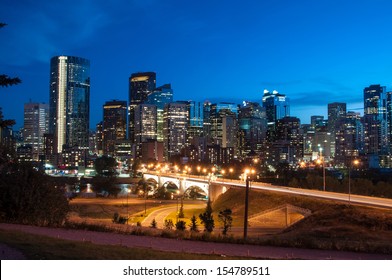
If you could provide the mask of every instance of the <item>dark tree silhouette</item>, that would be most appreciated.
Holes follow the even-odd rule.
[[[210,199],[209,201],[208,199],[205,212],[200,214],[199,217],[201,221],[201,222],[204,226],[205,230],[206,231],[210,233],[212,232],[215,226],[215,225],[212,213],[213,212]]]
[[[21,82],[20,78],[16,77],[12,78],[7,75],[3,74],[0,74],[0,86],[2,87],[6,87],[14,85],[21,83]],[[8,24],[2,23],[0,23],[0,28],[2,28]]]

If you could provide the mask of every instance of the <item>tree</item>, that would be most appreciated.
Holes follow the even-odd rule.
[[[117,162],[114,158],[106,156],[104,156],[97,158],[94,162],[94,167],[97,173],[98,174],[102,176],[112,176],[116,173],[115,172],[117,166]]]
[[[17,77],[12,78],[7,75],[3,74],[0,74],[0,86],[2,87],[6,87],[14,85],[21,83],[21,80]],[[8,24],[2,23],[0,23],[0,28],[2,28]]]
[[[204,225],[205,231],[210,232],[208,233],[212,232],[215,226],[213,217],[212,212],[212,208],[210,199],[208,199],[206,208],[205,212],[200,214],[199,217],[201,221],[202,224]]]
[[[186,222],[181,220],[180,220],[176,222],[176,229],[180,231],[184,231],[186,228]]]
[[[52,180],[49,180],[48,176],[37,171],[29,164],[9,163],[4,166],[0,172],[0,221],[5,222],[28,224],[42,226],[57,226],[62,224],[65,220],[69,210],[69,205],[63,188],[55,185]]]
[[[12,126],[15,125],[15,120],[6,119],[5,120],[2,112],[2,108],[0,106],[0,129],[7,128]]]
[[[183,201],[181,198],[181,203],[178,215],[178,218],[184,218],[185,217],[183,207]]]
[[[223,223],[223,229],[222,231],[223,235],[226,235],[228,231],[231,227],[232,223],[232,210],[227,208],[219,212],[218,216],[219,220]]]
[[[165,229],[170,230],[172,230],[174,226],[172,219],[165,219],[164,224]]]
[[[195,232],[199,232],[198,228],[197,219],[195,215],[194,214],[191,218],[191,222],[189,226],[190,227],[190,231]]]
[[[117,197],[118,194],[121,190],[121,188],[115,184],[115,182],[112,177],[95,176],[91,181],[94,192],[103,194],[101,193],[107,192],[107,195],[114,196],[112,197]]]
[[[156,218],[154,218],[151,223],[150,226],[152,228],[157,228],[157,223],[155,219]]]

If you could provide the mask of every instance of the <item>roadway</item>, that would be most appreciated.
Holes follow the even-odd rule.
[[[281,192],[279,193],[299,195],[330,200],[335,201],[340,201],[355,204],[370,206],[374,207],[391,208],[392,210],[392,199],[357,195],[342,193],[297,188],[293,188],[282,186],[276,186],[271,184],[259,182],[250,182],[251,189],[257,189],[266,191]],[[167,177],[171,177],[175,179],[180,178],[192,181],[208,183],[208,176],[183,175],[181,174],[164,173],[146,172],[155,175],[159,175]],[[219,178],[215,180],[211,180],[211,182],[229,186],[233,186],[238,187],[245,188],[245,182],[239,180],[223,179]]]

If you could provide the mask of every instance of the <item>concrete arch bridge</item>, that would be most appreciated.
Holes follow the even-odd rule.
[[[143,176],[144,179],[157,187],[165,187],[170,184],[176,186],[179,191],[179,194],[182,195],[191,189],[196,187],[201,189],[212,201],[218,196],[223,193],[227,190],[227,186],[222,186],[213,182],[209,180],[205,180],[198,178],[186,177],[178,176],[162,175],[150,173],[144,173]]]

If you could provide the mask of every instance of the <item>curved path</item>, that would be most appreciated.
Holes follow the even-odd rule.
[[[157,228],[164,228],[164,222],[167,216],[171,214],[172,212],[176,212],[178,211],[177,206],[166,206],[168,207],[161,208],[154,211],[149,214],[142,222],[142,226],[149,227],[150,226],[154,218],[157,223]],[[205,208],[205,204],[183,204],[183,209],[185,210],[194,209]]]
[[[84,241],[91,242],[95,244],[118,245],[129,247],[147,248],[164,251],[193,253],[202,254],[215,254],[231,256],[242,256],[266,259],[308,259],[312,260],[321,259],[337,259],[360,260],[358,259],[369,260],[392,259],[392,255],[374,254],[320,250],[278,247],[236,244],[219,243],[185,240],[180,240],[156,237],[127,235],[112,233],[81,230],[69,230],[61,228],[50,228],[29,226],[12,224],[0,224],[0,229],[7,230],[14,230],[57,238],[75,241]]]

